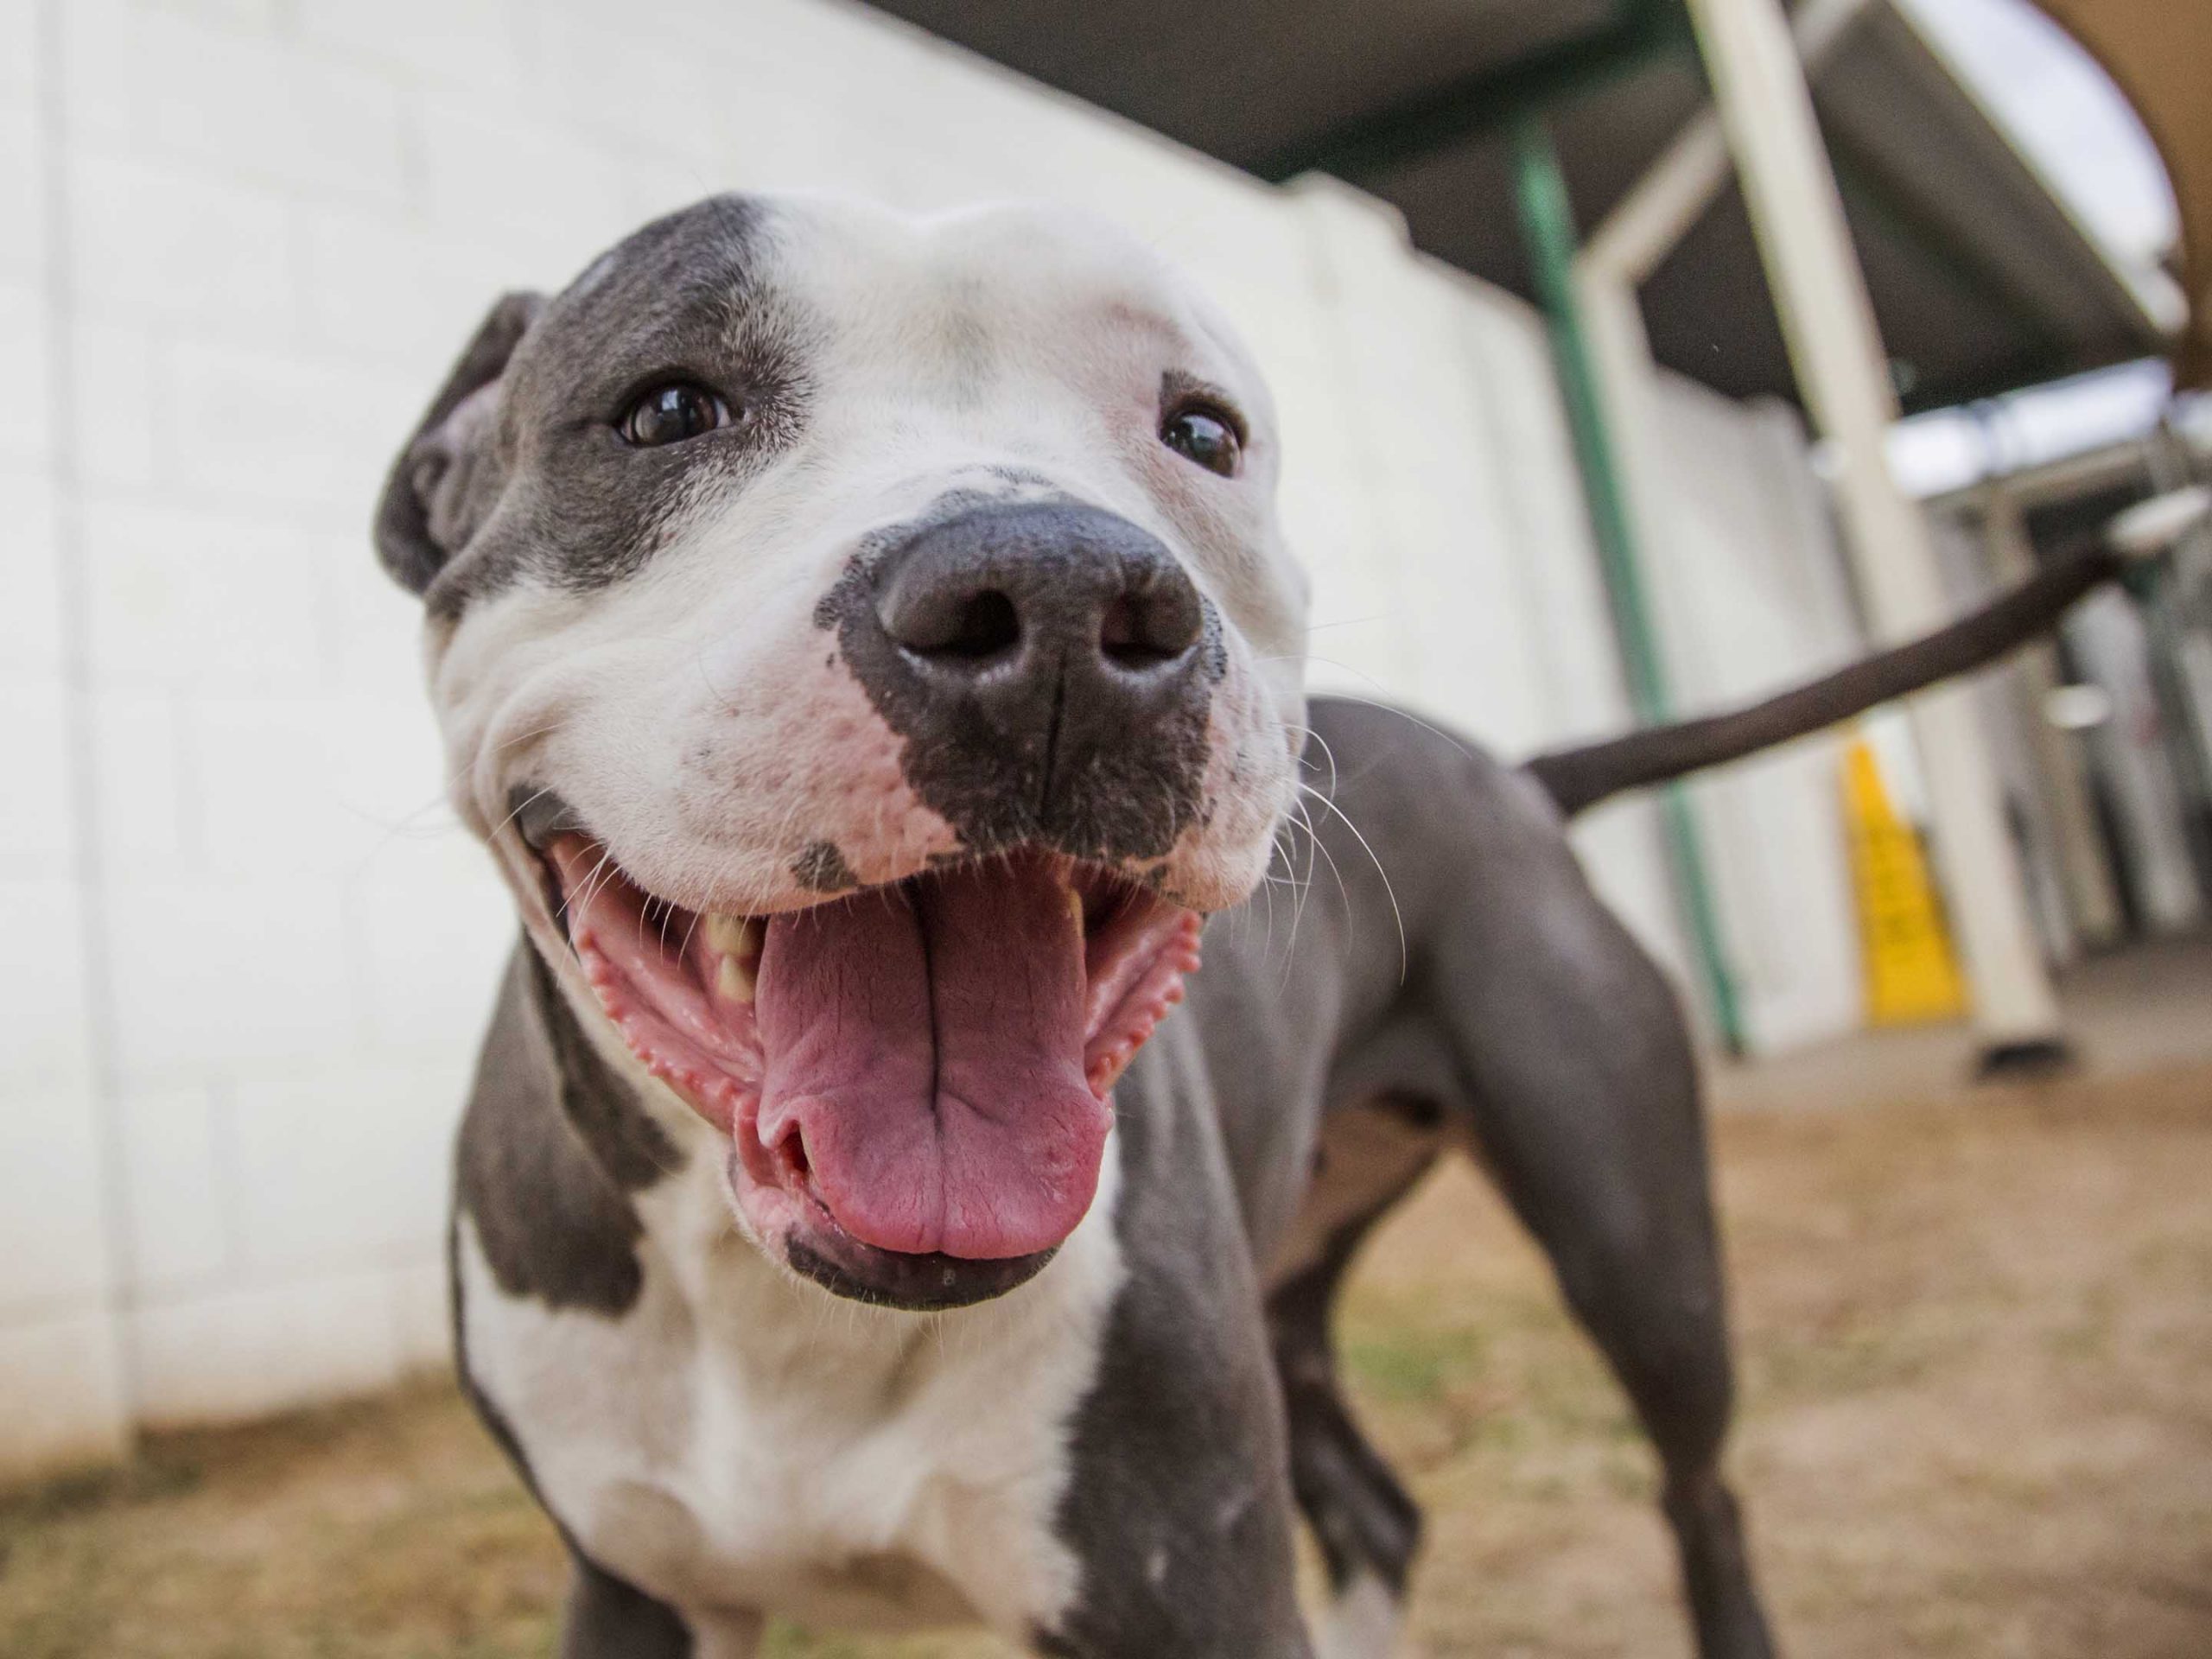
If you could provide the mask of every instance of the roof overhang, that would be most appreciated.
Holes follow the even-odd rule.
[[[1222,0],[1198,8],[1167,0],[1087,0],[1083,5],[1040,6],[1033,0],[877,0],[880,9],[1225,161],[1273,180],[1317,168],[1338,175],[1399,207],[1419,247],[1485,279],[1525,294],[1530,286],[1515,219],[1507,126],[1530,109],[1547,113],[1582,225],[1595,225],[1707,98],[1695,48],[1677,0]],[[2157,353],[2166,342],[2143,289],[2077,223],[1924,39],[1886,0],[1875,0],[1818,76],[1815,97],[1906,408],[1932,408]],[[1743,201],[1731,184],[1654,273],[1642,296],[1660,361],[1732,395],[1796,395]],[[2157,12],[2161,0],[2071,0],[2076,5]]]

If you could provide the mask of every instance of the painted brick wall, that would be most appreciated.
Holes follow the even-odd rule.
[[[415,607],[373,569],[365,528],[381,471],[453,354],[501,289],[556,284],[634,222],[712,190],[753,187],[836,188],[925,208],[1005,195],[1052,196],[1124,220],[1191,268],[1243,324],[1280,393],[1291,462],[1285,511],[1316,578],[1316,683],[1413,698],[1511,750],[1618,724],[1623,708],[1541,331],[1520,306],[1411,257],[1390,214],[1338,187],[1274,193],[833,0],[693,0],[638,8],[525,0],[0,0],[0,350],[14,394],[0,405],[0,909],[10,943],[0,966],[0,1471],[113,1452],[133,1426],[234,1416],[382,1384],[445,1357],[438,1257],[448,1139],[509,929],[502,893],[442,805],[441,759],[417,682]],[[1586,832],[1607,891],[1669,953],[1671,913],[1637,808]],[[1744,412],[1706,407],[1713,469],[1772,467]],[[1792,543],[1743,557],[1815,558],[1821,531],[1799,525]]]
[[[50,155],[38,117],[46,90],[33,15],[13,6],[0,13],[0,357],[10,391],[0,416],[0,918],[10,938],[0,952],[0,1469],[114,1454],[123,1446],[127,1402],[120,1334],[111,1313],[119,1207],[111,1189],[86,945],[93,923],[86,853],[91,830],[76,762],[88,741],[71,619],[80,607],[61,552],[70,503],[58,482],[62,449],[49,418],[58,380],[47,214]]]

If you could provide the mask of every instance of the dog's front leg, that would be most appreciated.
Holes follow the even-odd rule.
[[[558,1659],[754,1659],[763,1632],[763,1620],[749,1613],[690,1618],[602,1570],[579,1554],[572,1554],[572,1575],[562,1625]]]
[[[1179,1300],[1171,1291],[1132,1284],[1113,1331],[1119,1347],[1077,1427],[1076,1478],[1064,1507],[1064,1532],[1080,1561],[1080,1589],[1072,1607],[1036,1642],[1039,1653],[1059,1659],[1311,1659],[1312,1650],[1294,1595],[1294,1518],[1274,1383],[1243,1331],[1213,1327],[1208,1341],[1191,1342],[1192,1319],[1224,1310],[1185,1300],[1168,1330],[1153,1323]]]
[[[1213,1113],[1193,1069],[1170,1057],[1177,1033],[1166,1033],[1116,1091],[1122,1178],[1116,1218],[1126,1275],[1106,1325],[1096,1379],[1075,1421],[1071,1477],[1058,1528],[1081,1567],[1074,1603],[1036,1640],[1039,1652],[1065,1659],[1312,1659],[1295,1594],[1293,1511],[1281,1398],[1269,1354],[1258,1282]]]

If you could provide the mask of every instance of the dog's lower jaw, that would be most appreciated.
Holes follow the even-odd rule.
[[[882,1249],[853,1236],[798,1171],[778,1168],[784,1154],[762,1144],[757,1135],[758,1096],[741,1105],[725,1147],[723,1171],[733,1218],[754,1249],[810,1285],[866,1306],[916,1313],[942,1312],[965,1307],[1005,1294],[1035,1277],[1058,1254],[1058,1244],[1017,1256],[984,1259]]]
[[[784,1259],[793,1272],[842,1297],[868,1305],[912,1312],[944,1312],[969,1306],[1001,1296],[1033,1279],[1058,1254],[1057,1246],[1015,1258],[977,1261],[938,1254],[910,1255],[879,1250],[849,1240],[846,1249],[836,1254],[809,1242],[795,1240],[787,1244]]]

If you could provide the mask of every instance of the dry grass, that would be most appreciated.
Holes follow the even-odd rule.
[[[2212,1653],[2212,1078],[2201,1068],[2122,1084],[2080,1084],[1844,1113],[1732,1116],[1718,1133],[1743,1350],[1745,1405],[1736,1459],[1772,1605],[1793,1655],[2181,1657]],[[162,1440],[133,1471],[0,1502],[0,1651],[16,1659],[497,1659],[545,1653],[562,1573],[551,1534],[446,1391],[245,1430]],[[1666,1546],[1650,1503],[1651,1462],[1607,1378],[1558,1308],[1541,1267],[1488,1193],[1456,1171],[1433,1182],[1376,1244],[1344,1317],[1347,1357],[1365,1414],[1433,1521],[1414,1622],[1421,1655],[1663,1655],[1685,1651]],[[964,1638],[862,1644],[779,1631],[777,1659],[970,1659],[997,1649]]]

